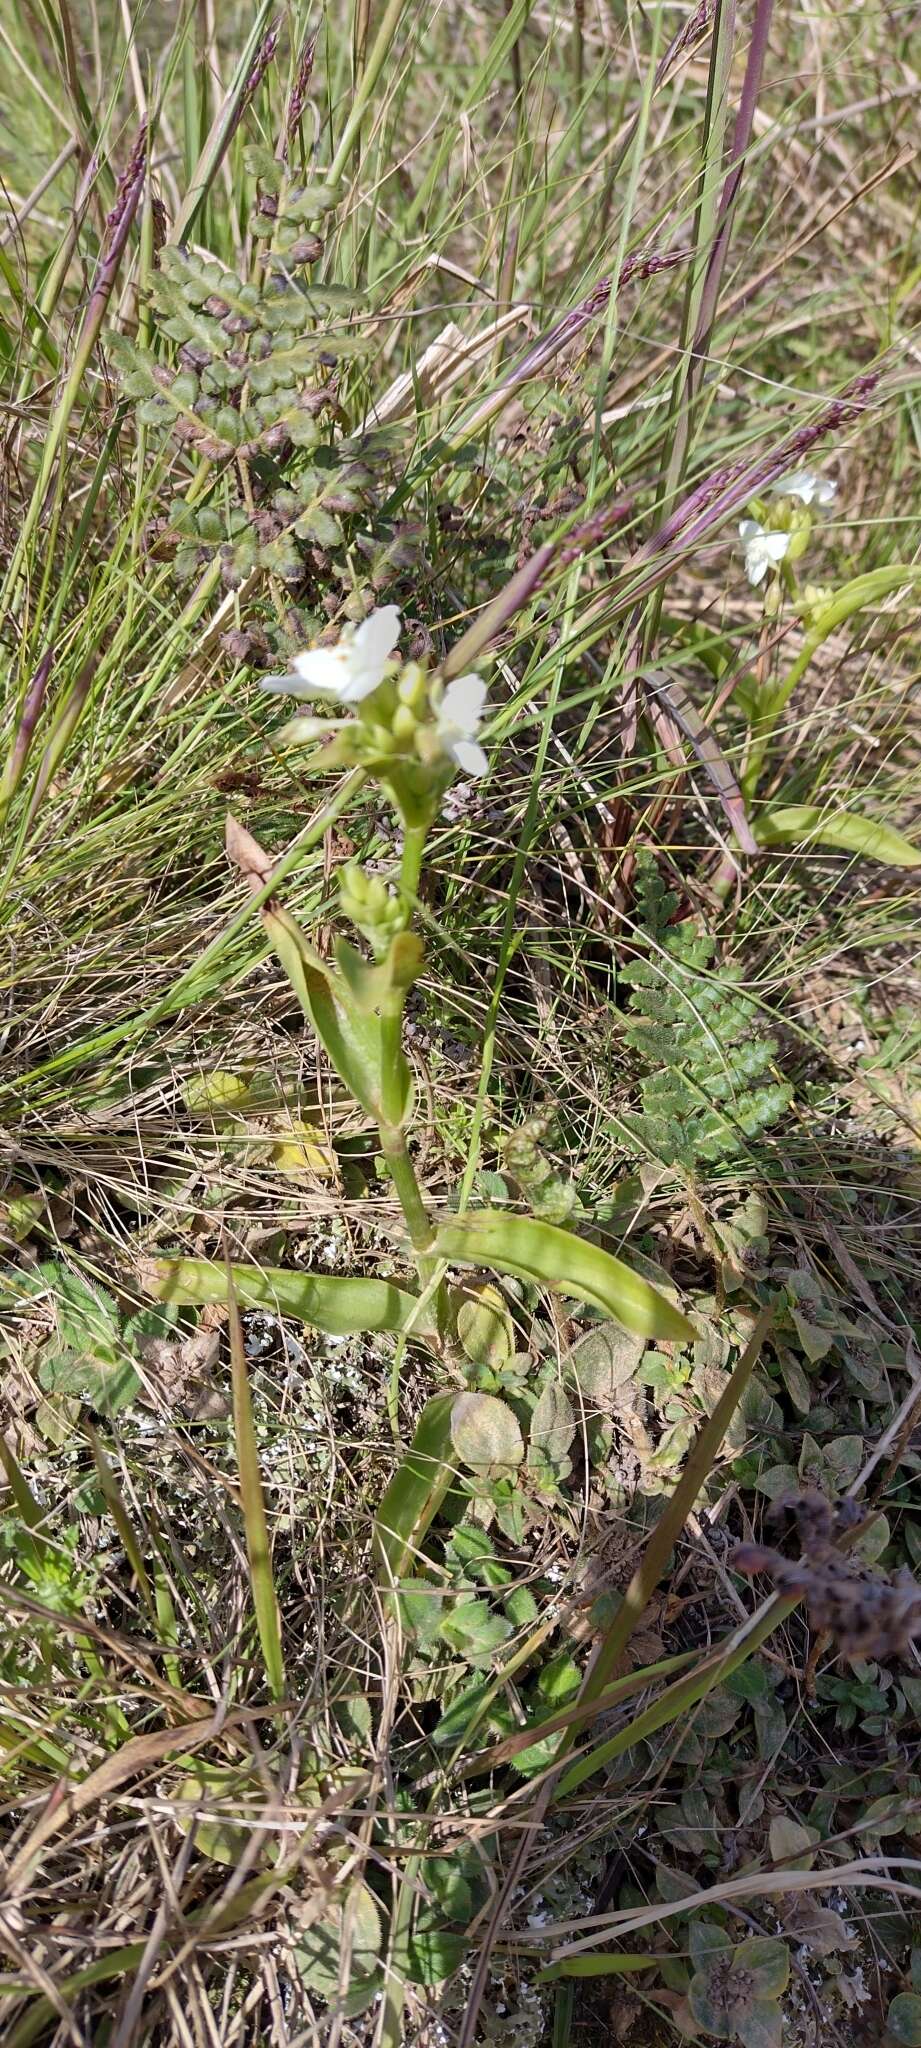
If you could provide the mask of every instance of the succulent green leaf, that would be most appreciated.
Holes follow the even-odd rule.
[[[514,1354],[514,1330],[507,1306],[498,1288],[487,1283],[463,1297],[457,1310],[457,1329],[459,1338],[466,1355],[473,1363],[499,1370]]]
[[[772,2000],[755,1999],[751,2007],[738,2018],[738,2038],[743,2048],[782,2048],[783,2038],[783,2016],[780,2006]]]
[[[424,1535],[446,1494],[457,1469],[452,1439],[452,1411],[456,1397],[449,1393],[434,1396],[427,1402],[418,1421],[412,1445],[398,1465],[384,1493],[374,1522],[374,1547],[390,1582],[397,1582],[415,1569]]]
[[[687,1318],[632,1269],[605,1250],[558,1227],[539,1220],[486,1209],[444,1221],[436,1235],[435,1254],[452,1263],[468,1263],[505,1272],[592,1303],[636,1334],[683,1343],[693,1341],[695,1333]]]
[[[340,1078],[356,1100],[375,1119],[380,1118],[382,1042],[380,1017],[357,1006],[341,976],[332,976],[313,953],[293,919],[283,912],[272,910],[264,913],[265,930],[289,977],[306,1014]],[[409,1086],[407,1071],[403,1087]]]
[[[662,1959],[654,1955],[633,1954],[626,1952],[594,1952],[561,1960],[544,1968],[538,1975],[538,1983],[548,1983],[561,1979],[589,1979],[603,1976],[632,1974],[659,1966]]]
[[[704,1917],[694,1917],[689,1924],[689,1951],[692,1962],[699,1968],[712,1956],[726,1953],[732,1949],[731,1939],[724,1929],[713,1921]]]
[[[887,2028],[893,2042],[900,2048],[921,2048],[921,1994],[910,1991],[897,1994],[890,2002],[887,2013]]]
[[[710,1976],[705,1972],[699,1972],[692,1978],[688,1993],[688,2001],[692,2016],[704,2033],[718,2040],[731,2040],[737,2037],[736,2015],[734,2008],[729,2008],[721,1990],[712,1988]]]
[[[755,1994],[758,1999],[779,1998],[788,1985],[790,1970],[788,1949],[784,1941],[770,1937],[753,1937],[743,1941],[736,1949],[733,1964],[733,1971],[741,1970],[754,1980]]]
[[[921,865],[921,848],[892,827],[856,812],[832,811],[815,806],[784,806],[763,813],[752,822],[758,846],[766,848],[806,842],[819,844],[864,856],[890,866],[913,868]]]
[[[361,1331],[386,1331],[405,1334],[416,1342],[423,1343],[435,1336],[434,1324],[424,1312],[417,1320],[417,1299],[391,1282],[360,1276],[311,1275],[273,1267],[262,1268],[233,1264],[230,1269],[234,1294],[241,1307],[273,1310],[335,1336]],[[157,1300],[182,1304],[228,1301],[226,1268],[217,1261],[179,1258],[148,1261],[144,1268],[144,1284]]]

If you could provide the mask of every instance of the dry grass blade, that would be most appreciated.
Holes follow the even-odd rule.
[[[711,1471],[728,1426],[749,1381],[774,1314],[769,1307],[760,1314],[748,1343],[712,1414],[699,1433],[671,1499],[654,1530],[614,1620],[600,1646],[581,1689],[577,1707],[599,1701],[661,1577],[671,1551]],[[501,1930],[504,1913],[520,1883],[538,1831],[553,1800],[559,1774],[558,1760],[542,1782],[482,1940],[459,2041],[459,2048],[472,2048],[492,1952]],[[697,1673],[688,1680],[680,1681],[663,1696],[683,1696],[685,1687],[693,1688]],[[576,1729],[572,1723],[562,1738],[561,1755],[570,1747]],[[587,1775],[591,1757],[583,1760]]]
[[[628,1587],[621,1606],[594,1659],[580,1696],[582,1703],[597,1696],[608,1683],[664,1571],[669,1556],[711,1472],[728,1427],[749,1382],[774,1316],[772,1308],[765,1308],[759,1316],[748,1343],[714,1409],[697,1436],[675,1489],[649,1540],[640,1563]]]
[[[8,1866],[5,1882],[9,1893],[16,1893],[32,1877],[42,1849],[79,1815],[99,1804],[131,1779],[175,1752],[197,1749],[233,1724],[233,1718],[216,1715],[210,1706],[198,1719],[188,1724],[157,1730],[130,1740],[79,1783],[69,1789],[60,1788],[53,1794],[42,1816]]]
[[[253,1604],[268,1685],[274,1699],[281,1699],[286,1689],[280,1615],[273,1577],[271,1553],[242,1325],[234,1291],[230,1258],[225,1245],[234,1427],[246,1542],[250,1570]]]

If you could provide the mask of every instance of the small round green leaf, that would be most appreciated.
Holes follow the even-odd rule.
[[[887,2013],[887,2028],[893,2042],[898,2044],[898,2048],[921,2048],[921,1997],[918,1993],[909,1991],[897,1994],[890,2004]]]
[[[737,1947],[733,1961],[733,1974],[740,1972],[753,1981],[753,1996],[759,2000],[780,1998],[789,1980],[789,1954],[786,1944],[781,1940],[769,1937],[754,1937],[744,1941]]]
[[[737,2022],[738,2039],[743,2048],[783,2048],[783,2016],[780,2006],[772,2000],[758,1998],[745,2013],[740,2015]]]
[[[497,1370],[507,1363],[514,1351],[514,1332],[507,1306],[499,1290],[487,1282],[462,1301],[457,1313],[457,1331],[464,1350],[473,1363]]]
[[[698,1968],[711,1956],[725,1954],[732,1946],[730,1938],[723,1928],[707,1918],[698,1917],[691,1920],[689,1924],[689,1948],[691,1959]]]
[[[635,1375],[642,1358],[646,1341],[644,1337],[630,1334],[615,1323],[605,1322],[591,1329],[574,1345],[564,1362],[567,1379],[574,1383],[586,1408],[610,1415],[616,1407],[618,1390]]]
[[[494,1396],[481,1393],[464,1393],[455,1398],[451,1413],[451,1440],[458,1459],[479,1474],[492,1478],[508,1476],[521,1464],[524,1454],[524,1445],[521,1430],[514,1414],[505,1402]]]
[[[364,2010],[377,1989],[377,1970],[382,1941],[381,1921],[376,1901],[367,1886],[356,1882],[343,1894],[334,1893],[324,1912],[299,1934],[293,1956],[303,1984],[333,2003],[337,2001],[344,1944],[346,1949],[344,1975],[347,1988],[340,2008],[350,2017]]]

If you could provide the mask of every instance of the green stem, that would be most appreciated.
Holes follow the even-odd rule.
[[[383,1123],[379,1127],[382,1152],[389,1168],[405,1219],[411,1242],[417,1256],[421,1282],[426,1283],[433,1261],[423,1255],[430,1253],[435,1240],[435,1232],[424,1203],[403,1130]]]
[[[363,70],[357,84],[350,112],[329,171],[329,182],[336,185],[343,176],[348,162],[360,139],[363,117],[387,58],[404,10],[405,0],[390,0]]]
[[[404,1115],[404,1086],[405,1068],[402,1058],[402,1024],[404,995],[391,1011],[385,1011],[381,1017],[382,1063],[382,1122],[395,1129],[402,1127]],[[404,831],[404,841],[400,877],[400,890],[406,904],[407,914],[411,915],[418,897],[419,881],[428,826],[407,826]]]
[[[402,894],[409,900],[410,908],[414,907],[418,897],[421,868],[427,834],[427,826],[407,826],[404,831],[404,840],[400,879],[400,887]]]
[[[778,720],[819,648],[837,627],[864,608],[880,604],[883,598],[905,585],[916,583],[921,576],[919,564],[893,564],[853,579],[841,588],[819,613],[806,636],[800,653],[782,680],[764,685],[759,695],[748,760],[741,784],[746,801],[754,796]]]
[[[400,2048],[405,2039],[404,2024],[404,2008],[406,1993],[406,1980],[396,1963],[402,1946],[407,1940],[411,1930],[420,1881],[422,1855],[414,1854],[408,1858],[400,1876],[391,1925],[390,1964],[386,1974],[386,1984],[378,2038],[379,2048]]]

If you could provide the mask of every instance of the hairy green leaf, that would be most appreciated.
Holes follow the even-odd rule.
[[[510,1474],[520,1465],[524,1455],[524,1446],[520,1427],[512,1409],[497,1397],[483,1393],[472,1392],[458,1395],[453,1402],[451,1413],[451,1439],[458,1458],[471,1469],[494,1478]]]
[[[379,1909],[369,1887],[356,1881],[343,1894],[335,1892],[323,1912],[299,1933],[294,1951],[295,1964],[304,1985],[337,2005],[341,1969],[345,1987],[340,2009],[349,2017],[362,2012],[375,1994],[382,1937]]]

